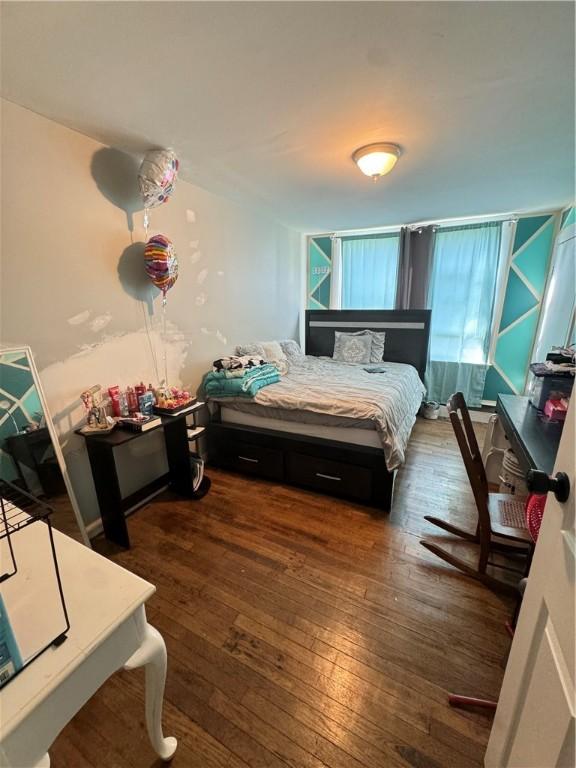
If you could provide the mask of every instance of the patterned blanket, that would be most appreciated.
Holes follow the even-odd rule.
[[[403,463],[405,450],[425,389],[415,368],[405,364],[384,362],[375,367],[384,368],[384,373],[368,373],[363,365],[343,363],[332,359],[307,356],[299,360],[290,360],[290,371],[278,382],[265,387],[256,394],[253,402],[266,406],[288,410],[310,411],[318,413],[372,421],[380,437],[388,469],[393,470]]]

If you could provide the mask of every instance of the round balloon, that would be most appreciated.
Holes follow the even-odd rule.
[[[172,193],[178,172],[179,162],[174,152],[169,149],[160,149],[147,152],[141,165],[138,176],[140,189],[144,204],[146,208],[152,208],[160,205],[168,200]]]
[[[167,291],[173,286],[177,279],[178,275],[178,263],[172,242],[165,235],[159,234],[150,238],[147,243],[144,250],[145,268],[148,276],[154,284],[157,287],[162,291],[165,297]]]

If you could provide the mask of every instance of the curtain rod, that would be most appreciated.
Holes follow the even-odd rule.
[[[514,223],[518,221],[519,215],[514,213],[499,214],[432,220],[389,226],[350,230],[342,230],[332,233],[329,237],[342,237],[359,236],[375,234],[383,234],[397,232],[404,227],[412,230],[431,225],[437,227],[450,226],[454,226],[487,222],[497,222],[497,221]]]

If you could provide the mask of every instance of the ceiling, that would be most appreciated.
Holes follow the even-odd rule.
[[[269,211],[286,225],[309,232],[381,226],[429,219],[561,207],[574,197],[574,5],[569,2],[11,2],[2,4],[2,96],[110,145],[136,153],[155,146],[172,146],[180,157],[182,178],[214,192]],[[376,184],[361,174],[349,158],[355,148],[375,140],[400,143],[404,153],[393,172]]]

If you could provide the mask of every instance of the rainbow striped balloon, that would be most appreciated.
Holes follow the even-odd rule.
[[[160,233],[151,237],[146,244],[144,252],[145,265],[146,273],[153,283],[157,287],[162,291],[165,297],[167,291],[173,286],[177,279],[178,275],[178,262],[172,242],[165,236]]]

